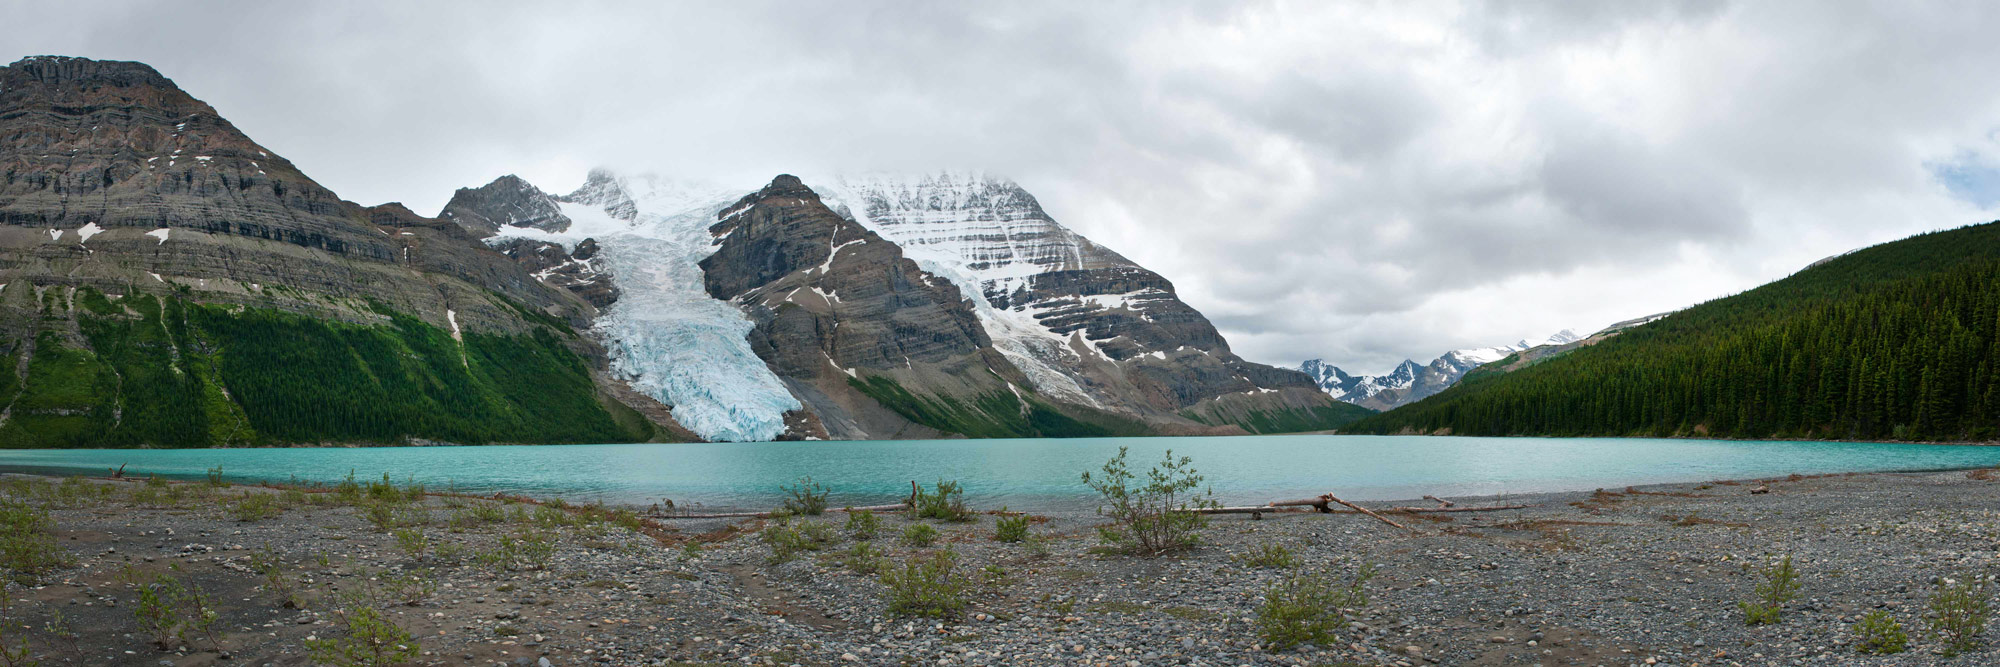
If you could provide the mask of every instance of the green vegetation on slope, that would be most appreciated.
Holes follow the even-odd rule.
[[[1146,434],[1146,429],[1136,422],[1106,414],[1094,414],[1075,417],[1033,398],[1021,399],[1010,393],[986,393],[969,402],[948,396],[919,397],[894,380],[880,375],[863,380],[849,378],[849,385],[913,422],[942,431],[978,438],[1060,437],[1097,437]]]
[[[646,427],[614,417],[598,400],[585,363],[545,327],[521,337],[465,333],[462,344],[441,329],[382,307],[390,326],[359,326],[266,309],[202,305],[144,294],[113,301],[91,289],[78,291],[76,323],[87,349],[53,330],[40,331],[17,393],[12,372],[0,373],[0,398],[11,399],[7,420],[0,427],[0,447],[198,447],[330,442],[396,443],[411,437],[467,443],[615,442],[647,439]]]
[[[1858,251],[1750,291],[1697,306],[1599,343],[1506,374],[1475,374],[1437,396],[1352,424],[1350,432],[1449,432],[1462,435],[1563,435],[1769,437],[1936,440],[1990,439],[2000,424],[2000,247],[2000,222],[1918,236]]]
[[[1251,410],[1244,414],[1231,417],[1206,416],[1192,411],[1183,411],[1182,416],[1209,425],[1235,425],[1256,434],[1296,433],[1339,429],[1376,413],[1373,409],[1337,401],[1329,405],[1315,407],[1268,410]]]

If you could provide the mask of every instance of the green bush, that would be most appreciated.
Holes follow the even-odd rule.
[[[837,541],[832,528],[826,524],[814,521],[803,521],[796,523],[779,523],[766,528],[761,534],[762,540],[772,549],[768,561],[773,564],[787,562],[808,551],[820,551]]]
[[[276,516],[280,513],[278,498],[268,493],[256,493],[245,491],[243,495],[234,503],[230,507],[231,516],[236,520],[242,522],[252,522]]]
[[[306,640],[307,651],[313,663],[341,667],[385,667],[404,664],[415,660],[420,654],[419,644],[410,632],[396,625],[370,603],[355,599],[334,610],[334,631],[324,638]]]
[[[808,516],[823,515],[827,508],[828,488],[822,485],[815,484],[809,475],[800,479],[796,487],[780,487],[788,496],[783,502],[783,509],[795,515]]]
[[[938,480],[934,491],[927,491],[921,488],[915,489],[911,510],[905,515],[911,519],[935,519],[956,522],[968,522],[976,519],[975,514],[964,506],[961,487],[955,482]]]
[[[1874,610],[1864,615],[1851,626],[1851,630],[1855,637],[1853,644],[1857,652],[1864,654],[1883,655],[1900,653],[1907,649],[1908,638],[1903,626],[1887,612],[1880,610]]]
[[[888,613],[894,616],[910,616],[944,618],[955,616],[967,605],[966,595],[971,583],[954,572],[956,555],[948,551],[938,551],[927,557],[922,556],[912,557],[899,568],[889,568],[881,574],[880,581],[887,587]]]
[[[1002,514],[996,521],[994,539],[1001,542],[1012,543],[1024,542],[1029,536],[1030,518],[1025,513],[1017,516],[1005,516],[1006,509],[1003,505]]]
[[[500,536],[491,550],[478,554],[475,559],[482,564],[510,570],[536,570],[545,569],[554,556],[556,545],[554,535],[545,531],[528,529],[517,533]]]
[[[412,559],[421,559],[430,544],[427,535],[420,529],[402,529],[395,531],[394,535],[398,548]]]
[[[855,540],[869,540],[874,538],[880,529],[881,523],[877,515],[871,511],[865,510],[856,510],[848,513],[848,518],[845,529]]]
[[[902,535],[903,540],[912,546],[919,547],[928,547],[935,543],[941,533],[937,529],[928,524],[915,524],[905,528]]]
[[[1100,529],[1100,537],[1108,544],[1125,552],[1147,557],[1153,557],[1192,547],[1199,542],[1199,532],[1207,523],[1205,517],[1190,510],[1218,505],[1208,495],[1194,493],[1204,479],[1191,466],[1190,457],[1175,458],[1169,449],[1163,461],[1148,471],[1145,484],[1135,486],[1136,478],[1126,463],[1128,448],[1120,447],[1119,452],[1102,467],[1100,477],[1088,472],[1082,474],[1082,480],[1102,497],[1099,512],[1112,520],[1112,525]]]
[[[139,600],[132,613],[160,650],[169,650],[188,645],[190,635],[198,634],[207,639],[211,646],[220,648],[214,629],[219,617],[210,599],[200,587],[180,578],[178,565],[173,565],[169,572],[156,575],[149,580],[130,581],[138,587]]]
[[[1273,543],[1266,543],[1238,557],[1238,560],[1251,567],[1270,569],[1291,569],[1297,567],[1299,560],[1290,550],[1281,544]]]
[[[224,480],[222,473],[223,467],[219,465],[215,467],[208,469],[206,474],[208,486],[215,488],[228,488],[231,484]]]
[[[844,566],[851,571],[859,574],[872,575],[879,573],[883,566],[884,560],[879,551],[875,550],[870,542],[856,542],[844,555],[842,561]]]
[[[1942,644],[1945,656],[1953,656],[1979,648],[1981,635],[1992,613],[1990,599],[1984,584],[1966,576],[1939,589],[1930,599],[1928,621],[1930,629]]]
[[[283,607],[296,609],[305,607],[305,600],[294,582],[286,576],[282,561],[276,553],[266,549],[250,555],[250,568],[265,579],[263,588],[279,598]]]
[[[1763,580],[1754,587],[1755,600],[1739,602],[1739,608],[1744,612],[1746,624],[1752,626],[1776,623],[1781,620],[1781,611],[1784,604],[1796,598],[1801,587],[1798,574],[1792,563],[1792,556],[1786,555],[1779,560],[1763,567],[1760,572]]]
[[[10,500],[0,501],[0,564],[4,564],[11,579],[20,584],[29,586],[36,585],[43,576],[72,563],[72,557],[56,542],[53,532],[55,525],[47,510]]]
[[[1305,643],[1330,645],[1347,623],[1347,610],[1367,606],[1365,583],[1375,575],[1372,565],[1363,564],[1348,583],[1341,584],[1323,574],[1301,573],[1275,583],[1264,593],[1264,601],[1256,610],[1256,626],[1263,643],[1272,651],[1286,650]]]

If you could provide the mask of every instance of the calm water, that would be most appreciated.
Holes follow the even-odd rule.
[[[576,500],[649,503],[665,498],[712,507],[765,507],[774,505],[782,487],[807,474],[832,488],[834,504],[891,503],[907,494],[909,481],[960,480],[972,504],[1042,510],[1093,506],[1079,473],[1097,468],[1121,446],[1130,446],[1134,463],[1151,464],[1169,448],[1191,457],[1221,500],[1257,503],[1333,491],[1348,499],[1407,499],[1428,493],[1449,496],[1580,490],[1636,484],[1841,472],[1942,469],[2000,466],[2000,447],[1851,443],[1745,442],[1632,439],[1561,439],[1349,436],[1258,436],[1200,438],[916,441],[194,450],[0,450],[0,470],[95,473],[127,463],[127,474],[199,477],[216,465],[231,479],[336,482],[353,470],[358,479],[413,479],[435,488],[564,496]]]

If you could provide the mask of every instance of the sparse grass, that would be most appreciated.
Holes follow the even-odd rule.
[[[1884,610],[1874,610],[1864,615],[1852,625],[1851,630],[1854,636],[1853,644],[1856,651],[1863,654],[1884,655],[1900,653],[1906,650],[1908,642],[1907,634],[1902,625],[1892,616]]]
[[[1285,545],[1274,543],[1266,543],[1238,556],[1237,560],[1250,567],[1270,569],[1291,569],[1297,567],[1299,563],[1298,559]]]
[[[902,534],[903,541],[914,547],[928,547],[934,544],[940,536],[940,531],[928,524],[915,524],[905,528]]]
[[[424,532],[420,529],[399,529],[394,532],[394,537],[398,547],[405,555],[413,559],[421,559],[430,546],[430,541]]]
[[[1990,597],[1984,584],[1969,576],[1964,576],[1954,583],[1948,583],[1937,591],[1929,600],[1927,622],[1932,634],[1941,642],[1944,655],[1948,657],[1977,649],[1981,643],[1980,638],[1992,614]]]
[[[1347,611],[1367,605],[1365,583],[1374,576],[1373,566],[1365,564],[1358,568],[1353,578],[1345,584],[1339,583],[1322,573],[1301,573],[1276,583],[1264,593],[1264,601],[1256,611],[1256,626],[1263,643],[1274,652],[1287,650],[1306,643],[1325,645],[1332,643],[1347,622]]]
[[[528,529],[519,532],[500,536],[492,549],[478,554],[474,559],[481,564],[508,570],[544,570],[553,557],[555,549],[555,536],[547,531]]]
[[[1799,575],[1792,562],[1792,558],[1789,554],[1761,568],[1760,573],[1763,579],[1754,588],[1755,599],[1738,603],[1745,617],[1745,623],[1752,626],[1778,623],[1781,619],[1781,612],[1784,604],[1796,598],[1800,590]]]
[[[246,491],[230,507],[230,515],[236,520],[242,522],[252,522],[277,516],[281,511],[278,498],[268,493]]]
[[[263,588],[279,598],[281,606],[295,609],[305,607],[305,600],[294,582],[286,576],[282,559],[274,552],[267,549],[252,554],[250,558],[250,568],[265,579]]]
[[[411,571],[394,575],[378,575],[379,580],[391,599],[408,606],[416,606],[429,599],[438,589],[435,572],[426,571]]]
[[[967,605],[966,594],[971,584],[954,572],[956,555],[949,551],[938,551],[929,555],[912,557],[900,567],[890,567],[882,573],[880,580],[887,588],[888,612],[891,616],[945,618],[954,617]]]
[[[885,560],[879,551],[873,548],[872,543],[861,541],[854,544],[842,557],[842,563],[849,570],[858,574],[869,575],[877,574],[884,568]]]
[[[802,521],[795,523],[780,523],[762,530],[761,539],[772,549],[767,561],[774,564],[787,562],[808,551],[821,551],[838,540],[829,524],[813,521]]]

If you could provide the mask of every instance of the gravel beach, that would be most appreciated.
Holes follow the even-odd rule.
[[[46,665],[307,665],[309,645],[344,637],[342,618],[364,604],[413,635],[416,664],[433,665],[1200,665],[1985,665],[2000,660],[1991,644],[1947,659],[1925,621],[1928,599],[1952,580],[2000,575],[2000,477],[1986,470],[1803,477],[1451,500],[1459,507],[1525,503],[1516,511],[1384,515],[1412,532],[1352,512],[1214,516],[1193,550],[1151,560],[1107,551],[1097,537],[1102,518],[1077,513],[1029,517],[1030,542],[995,541],[997,514],[980,513],[970,522],[912,521],[887,513],[863,556],[841,513],[788,519],[641,520],[627,512],[379,489],[288,491],[263,487],[7,476],[0,485],[13,506],[46,507],[66,562],[11,584],[1,643],[26,645]],[[1273,651],[1258,631],[1257,610],[1270,586],[1305,572],[1348,582],[1364,563],[1376,573],[1336,639]],[[952,574],[967,585],[963,610],[944,619],[892,615],[876,567],[893,570],[944,549],[956,554]],[[216,615],[208,630],[161,642],[143,627],[141,588],[163,576],[205,594]],[[1802,586],[1773,625],[1747,626],[1737,603],[1751,598],[1771,557],[1790,555]],[[1850,627],[1861,614],[1884,610],[1909,630],[1909,650],[1885,657],[1857,653]],[[780,559],[765,534],[775,530],[826,537]],[[1297,560],[1293,567],[1254,567],[1244,556],[1276,543]],[[915,524],[938,531],[935,544],[916,547],[903,536]],[[1438,504],[1421,501],[1364,504],[1373,509]]]

